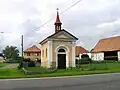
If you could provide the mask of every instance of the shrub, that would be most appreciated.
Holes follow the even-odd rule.
[[[91,63],[91,59],[86,57],[84,58],[83,58],[79,60],[79,64],[87,64]]]
[[[83,54],[82,53],[81,58],[89,58],[89,55],[85,54]]]
[[[35,67],[35,62],[33,61],[29,61],[28,63],[28,67]]]
[[[26,58],[23,58],[23,61],[26,62],[30,62],[30,59]]]

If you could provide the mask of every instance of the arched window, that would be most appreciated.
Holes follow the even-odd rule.
[[[59,52],[65,52],[65,50],[63,49],[59,49],[58,53]]]

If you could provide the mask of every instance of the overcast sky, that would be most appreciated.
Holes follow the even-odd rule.
[[[23,33],[24,37],[24,49],[34,44],[37,44],[46,37],[51,34],[54,33],[54,24],[56,17],[56,8],[59,8],[59,12],[62,12],[67,8],[79,0],[0,0],[0,32],[6,32],[4,33],[0,33],[0,37],[1,41],[0,44],[3,49],[6,45],[16,45],[20,50],[21,46],[21,36]],[[82,0],[82,1],[78,3],[78,4],[71,8],[67,11],[60,15],[60,17],[62,24],[62,28],[63,28],[79,38],[78,42],[77,40],[77,45],[80,45],[89,50],[91,50],[95,45],[98,41],[100,39],[107,37],[115,36],[120,35],[120,0]],[[52,19],[52,21],[42,27],[40,26],[42,25],[50,19]]]

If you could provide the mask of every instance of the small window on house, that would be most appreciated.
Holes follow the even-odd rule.
[[[39,56],[39,53],[35,53],[35,56]]]
[[[34,53],[30,53],[31,56],[35,54]]]
[[[30,56],[30,53],[27,53],[27,56]]]
[[[37,53],[37,56],[39,56],[39,53]]]
[[[37,61],[40,59],[36,58],[34,59]]]
[[[47,56],[47,47],[46,49],[46,58]]]

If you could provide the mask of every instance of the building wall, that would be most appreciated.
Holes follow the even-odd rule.
[[[118,51],[118,59],[120,62],[120,51]]]
[[[48,66],[48,42],[47,42],[42,45],[41,46],[41,66],[46,67]]]
[[[56,48],[62,45],[67,47],[69,50],[68,54],[68,58],[65,58],[69,60],[68,61],[67,65],[68,67],[72,66],[72,62],[73,64],[72,59],[72,49],[73,45],[72,47],[72,41],[67,42],[65,41],[53,41],[53,46],[52,44],[53,51],[52,52],[53,62],[56,62],[56,64],[58,63],[55,61],[57,61],[56,58],[57,60],[57,55]]]
[[[91,59],[96,61],[100,61],[104,60],[104,53],[100,52],[102,53],[91,53]]]
[[[41,55],[39,51],[38,56],[37,54],[36,56],[37,52],[29,52],[30,53],[29,57],[27,53],[28,53],[28,52],[24,52],[24,58],[29,59],[35,61],[38,59],[39,61],[41,59]]]

